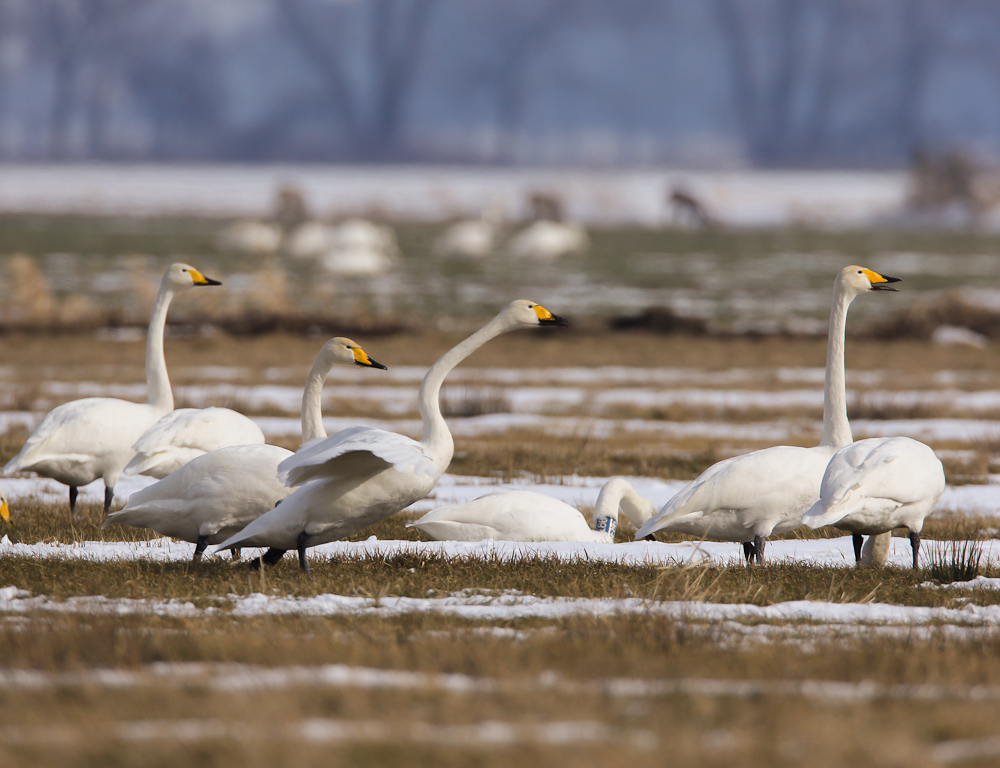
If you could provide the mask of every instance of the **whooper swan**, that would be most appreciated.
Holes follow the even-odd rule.
[[[460,362],[492,338],[519,328],[566,324],[534,301],[518,300],[508,305],[488,324],[441,357],[425,374],[417,400],[423,423],[423,437],[419,442],[398,434],[370,427],[352,427],[325,439],[309,443],[279,466],[281,479],[298,488],[277,507],[250,523],[244,530],[221,544],[221,549],[248,546],[271,548],[262,560],[267,565],[277,561],[288,549],[297,549],[301,568],[308,572],[306,548],[347,536],[388,517],[427,495],[450,464],[454,448],[453,439],[440,410],[439,393],[445,376]]]
[[[911,544],[913,569],[917,569],[922,523],[933,510],[945,487],[945,478],[942,463],[928,445],[906,437],[862,439],[839,450],[829,462],[822,480],[820,499],[802,516],[802,522],[812,528],[830,525],[852,533],[856,562],[862,562],[862,535],[877,536],[898,527],[907,527]]]
[[[113,499],[114,488],[123,469],[133,455],[132,447],[144,432],[173,409],[173,399],[163,351],[163,332],[170,302],[177,293],[196,286],[221,285],[187,264],[173,263],[164,273],[148,329],[146,354],[147,404],[141,404],[113,398],[89,398],[68,402],[50,411],[26,442],[19,454],[5,466],[4,473],[31,471],[69,486],[70,510],[75,515],[78,487],[103,478],[105,485],[104,513],[108,512]]]
[[[727,459],[712,466],[675,496],[636,533],[637,540],[660,530],[681,532],[716,540],[743,542],[746,557],[762,564],[766,537],[773,532],[785,532],[801,525],[801,516],[818,499],[826,466],[836,451],[853,442],[847,414],[844,359],[845,326],[848,307],[857,295],[871,291],[895,291],[886,284],[900,281],[857,266],[847,266],[840,272],[834,284],[825,376],[823,437],[820,444],[813,448],[778,446]]]
[[[131,495],[125,508],[107,517],[101,527],[118,524],[151,529],[163,535],[196,543],[194,561],[199,561],[207,545],[221,542],[270,509],[293,491],[278,480],[278,465],[294,454],[274,445],[254,444],[227,447],[197,457],[161,481]],[[303,396],[301,412],[303,441],[326,437],[322,424],[321,395],[324,379],[333,365],[342,364],[385,369],[382,365],[370,359],[359,345],[349,339],[338,337],[327,342],[320,351],[309,374]]]
[[[406,527],[415,527],[437,541],[479,541],[487,539],[522,542],[560,541],[613,543],[618,523],[619,507],[637,529],[655,512],[651,502],[637,494],[630,484],[622,478],[614,478],[606,483],[599,494],[594,511],[594,529],[590,528],[584,516],[576,509],[563,501],[541,493],[519,490],[490,494],[469,502],[437,508]]]

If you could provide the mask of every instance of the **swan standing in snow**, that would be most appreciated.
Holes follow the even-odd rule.
[[[162,479],[195,458],[209,452],[236,445],[264,444],[265,440],[263,433],[256,423],[244,415],[227,408],[210,407],[202,409],[188,408],[175,410],[163,417],[142,435],[133,447],[135,455],[123,470],[126,475],[140,474]]]
[[[68,402],[50,411],[29,438],[18,455],[5,466],[4,473],[31,471],[69,486],[70,509],[74,515],[79,487],[103,477],[105,485],[104,514],[108,513],[119,476],[133,454],[132,447],[145,431],[173,409],[173,399],[163,351],[163,335],[168,308],[176,293],[197,286],[221,285],[187,264],[174,263],[164,273],[147,332],[146,371],[148,402],[143,404],[112,398],[89,398]]]
[[[876,543],[873,539],[898,527],[907,527],[912,549],[912,568],[917,569],[922,523],[933,510],[945,487],[945,478],[942,463],[929,446],[907,437],[891,437],[860,440],[838,451],[830,461],[823,477],[820,498],[802,517],[802,522],[812,528],[830,525],[852,533],[856,562],[862,562],[862,537],[869,534],[868,547],[873,548]]]
[[[614,543],[620,508],[637,529],[655,512],[651,502],[637,494],[630,484],[622,478],[614,478],[606,483],[599,494],[594,511],[594,529],[590,528],[585,518],[577,509],[558,499],[536,492],[517,490],[490,494],[469,502],[442,507],[428,513],[406,527],[415,527],[437,541],[479,541],[487,539],[522,542],[558,541]]]
[[[762,564],[766,537],[772,533],[782,533],[800,526],[802,514],[818,499],[826,467],[836,451],[850,444],[853,440],[847,414],[844,357],[845,328],[848,308],[857,295],[871,291],[895,291],[886,284],[900,281],[857,266],[848,266],[841,271],[834,284],[825,376],[823,436],[819,445],[813,448],[778,446],[727,459],[710,467],[669,501],[659,513],[642,526],[635,536],[639,539],[660,530],[680,532],[716,540],[743,542],[745,556]]]
[[[197,457],[159,482],[132,494],[123,509],[109,516],[102,525],[102,530],[113,523],[151,529],[163,535],[196,543],[193,561],[199,561],[207,545],[218,543],[239,531],[251,521],[271,509],[293,491],[278,480],[278,464],[293,455],[290,451],[273,445],[253,444],[226,447]],[[359,345],[349,339],[338,337],[327,342],[318,355],[310,371],[303,394],[301,413],[303,442],[327,436],[322,424],[321,401],[322,386],[327,374],[334,365],[339,364],[385,369],[382,365],[370,359]],[[234,549],[234,560],[239,552]]]
[[[533,301],[517,300],[508,305],[488,324],[442,356],[426,373],[417,398],[424,429],[420,442],[398,434],[370,427],[350,427],[328,438],[309,443],[279,466],[281,479],[298,488],[277,507],[258,518],[239,533],[222,543],[220,549],[249,546],[270,547],[262,562],[273,565],[288,549],[297,549],[301,568],[308,573],[306,548],[348,536],[399,511],[428,494],[450,463],[454,448],[453,438],[441,413],[438,393],[447,374],[460,362],[492,338],[519,328],[566,324],[563,320]]]

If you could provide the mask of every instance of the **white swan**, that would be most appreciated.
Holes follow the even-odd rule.
[[[270,509],[293,491],[278,479],[278,465],[294,454],[274,445],[254,444],[227,447],[199,456],[159,482],[132,494],[123,509],[107,517],[101,528],[116,524],[152,529],[163,535],[196,543],[194,561],[198,561],[207,545],[221,542]],[[322,423],[321,395],[324,379],[334,364],[344,364],[385,369],[382,365],[370,359],[359,345],[349,339],[338,337],[327,342],[318,355],[310,371],[304,391],[301,412],[303,441],[326,437]]]
[[[439,395],[445,376],[460,362],[492,338],[518,328],[566,324],[534,301],[518,300],[511,303],[489,323],[441,357],[426,373],[417,399],[424,429],[421,441],[371,427],[352,427],[323,440],[311,442],[279,466],[281,476],[290,486],[300,486],[277,507],[249,524],[245,529],[221,544],[220,549],[248,546],[265,546],[271,549],[263,558],[265,564],[276,562],[287,549],[298,549],[300,565],[307,572],[306,548],[344,537],[388,517],[427,495],[452,460],[454,441],[440,410]]]
[[[873,537],[899,527],[907,527],[912,549],[913,569],[917,568],[922,522],[933,510],[945,487],[945,478],[942,463],[929,446],[907,437],[891,437],[860,440],[838,451],[830,461],[823,477],[820,498],[802,517],[802,522],[812,528],[830,525],[852,533],[856,562],[862,561],[862,535]]]
[[[230,446],[260,444],[265,442],[264,434],[254,420],[228,408],[208,407],[203,409],[188,408],[175,410],[163,417],[144,433],[133,447],[135,454],[123,470],[126,475],[140,474],[162,479],[195,458],[209,452]]]
[[[503,221],[503,212],[499,204],[493,203],[485,207],[479,218],[458,221],[448,226],[435,241],[433,247],[436,254],[443,257],[474,258],[484,258],[494,251]]]
[[[541,260],[549,260],[568,255],[583,255],[589,249],[589,239],[585,229],[582,225],[545,220],[539,220],[530,225],[513,237],[506,247],[511,256],[519,258],[529,258]]]
[[[170,302],[178,292],[197,286],[220,285],[218,281],[208,279],[192,266],[175,262],[164,273],[148,329],[146,354],[147,404],[141,404],[113,398],[89,398],[68,402],[50,411],[26,442],[19,454],[5,466],[4,473],[31,471],[69,486],[70,508],[74,515],[78,488],[102,477],[106,486],[104,510],[106,515],[113,499],[113,490],[123,469],[133,455],[132,447],[145,431],[173,409],[173,399],[163,351],[163,332]]]
[[[377,225],[362,219],[350,219],[333,228],[330,232],[329,246],[320,260],[322,265],[327,271],[348,276],[371,276],[383,274],[391,270],[399,255],[399,250],[394,231],[388,226]]]
[[[824,425],[821,443],[813,448],[778,446],[727,459],[712,466],[673,498],[636,533],[637,540],[660,530],[681,532],[716,540],[743,542],[745,556],[762,564],[766,536],[784,532],[801,525],[801,516],[818,498],[826,466],[836,451],[853,441],[847,415],[844,358],[846,316],[850,304],[858,294],[880,290],[895,290],[885,286],[900,279],[883,276],[862,267],[848,266],[835,279],[829,331],[824,393]]]
[[[618,523],[619,507],[637,529],[655,512],[651,502],[637,494],[630,484],[622,478],[614,478],[604,485],[595,504],[593,530],[578,510],[561,500],[536,492],[516,490],[491,494],[466,503],[452,505],[433,510],[406,527],[416,527],[436,541],[480,541],[486,539],[523,542],[558,541],[613,543]]]

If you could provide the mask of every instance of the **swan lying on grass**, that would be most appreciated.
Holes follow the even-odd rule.
[[[613,543],[617,529],[619,507],[638,530],[655,511],[651,502],[640,496],[625,479],[614,478],[604,485],[595,504],[594,515],[594,529],[590,528],[583,514],[566,502],[537,492],[518,490],[490,494],[469,502],[442,507],[432,511],[407,526],[416,528],[437,541],[479,541],[487,539],[522,542],[571,541]]]
[[[851,444],[853,440],[847,414],[844,357],[845,328],[848,309],[855,296],[872,291],[894,291],[886,285],[900,281],[857,266],[849,266],[841,270],[834,283],[825,376],[823,436],[819,445],[812,448],[778,446],[727,459],[710,467],[669,501],[660,512],[646,523],[636,534],[637,540],[658,531],[675,531],[715,540],[743,542],[745,556],[762,564],[766,537],[772,533],[783,533],[800,526],[803,513],[818,499],[826,467],[837,450]]]
[[[271,549],[262,559],[265,564],[273,564],[289,549],[297,549],[301,568],[308,572],[306,548],[345,537],[361,529],[386,518],[426,496],[449,465],[454,451],[453,439],[440,410],[439,393],[446,375],[460,362],[497,335],[520,328],[561,325],[566,322],[533,301],[517,300],[508,305],[487,325],[443,355],[425,374],[417,400],[424,430],[421,441],[376,428],[352,427],[325,439],[309,443],[280,465],[280,477],[297,489],[278,506],[250,523],[244,530],[223,542],[219,549],[250,546],[266,546]]]
[[[278,465],[293,455],[291,451],[273,445],[255,444],[228,447],[199,456],[158,482],[131,495],[125,507],[104,520],[102,530],[113,524],[152,529],[163,535],[196,543],[194,561],[198,561],[207,545],[218,543],[241,530],[250,522],[271,509],[293,491],[278,479]],[[325,344],[314,362],[304,389],[301,412],[303,440],[326,437],[322,425],[321,396],[323,381],[334,364],[386,369],[382,365],[370,359],[359,345],[349,339],[338,337]]]
[[[146,369],[148,400],[145,405],[115,398],[87,398],[66,403],[50,411],[28,439],[19,454],[4,467],[4,475],[19,471],[31,471],[69,486],[70,511],[75,515],[78,487],[103,478],[105,485],[104,515],[110,508],[119,476],[133,455],[133,447],[145,431],[173,409],[173,398],[163,350],[163,335],[168,308],[176,293],[198,286],[221,285],[187,264],[173,263],[164,273],[147,332]]]

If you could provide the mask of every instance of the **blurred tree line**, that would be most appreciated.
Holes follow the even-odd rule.
[[[1000,154],[1000,4],[989,0],[661,0],[35,0],[0,0],[0,159],[68,161],[322,161],[627,164],[670,163],[721,167],[744,164],[760,167],[887,167],[903,165],[918,151],[961,148],[989,157]]]

